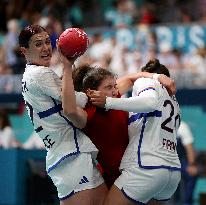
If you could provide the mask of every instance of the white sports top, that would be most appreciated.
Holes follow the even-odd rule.
[[[91,153],[97,155],[97,150],[89,138],[73,125],[70,120],[63,115],[61,103],[61,87],[62,83],[59,77],[50,68],[42,66],[31,65],[27,65],[25,71],[23,75],[22,84],[22,91],[26,106],[27,106],[28,113],[33,124],[35,130],[43,141],[47,152],[46,162],[47,172],[49,172],[53,169],[66,158],[72,156],[77,155],[82,152],[93,152]],[[85,101],[86,96],[77,94],[76,97],[76,101],[81,103]]]
[[[177,133],[179,138],[180,138],[183,145],[185,146],[189,144],[192,144],[194,141],[193,135],[191,130],[187,123],[183,121],[181,121],[181,123]]]
[[[174,96],[170,97],[165,87],[164,87],[156,80],[148,78],[140,78],[134,83],[132,97],[133,98],[117,99],[122,101],[122,103],[108,99],[106,108],[116,109],[114,107],[122,108],[126,111],[130,111],[128,124],[129,134],[129,144],[124,154],[120,168],[127,167],[133,165],[137,165],[142,168],[151,169],[164,168],[174,170],[179,170],[181,166],[176,149],[177,143],[176,139],[177,135],[177,131],[180,123],[180,111],[179,106]]]

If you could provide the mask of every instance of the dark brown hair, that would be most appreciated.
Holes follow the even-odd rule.
[[[149,61],[145,66],[141,68],[141,70],[146,72],[153,73],[164,74],[169,77],[170,77],[170,74],[168,68],[166,68],[162,63],[161,65],[158,59],[153,59]]]
[[[95,90],[99,87],[103,80],[104,80],[108,77],[115,77],[115,75],[113,73],[106,69],[99,67],[94,67],[87,65],[83,65],[83,66],[76,68],[73,70],[73,74],[74,88],[76,91],[81,91],[85,92],[87,89],[91,89]]]
[[[26,27],[20,32],[19,39],[19,46],[22,47],[28,48],[29,46],[29,41],[33,35],[40,33],[45,31],[46,33],[46,29],[38,25],[31,25]]]

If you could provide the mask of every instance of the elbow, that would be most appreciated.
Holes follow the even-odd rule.
[[[69,118],[71,118],[71,119],[75,117],[77,115],[77,111],[74,107],[74,109],[68,109],[64,107],[63,108],[63,114]]]
[[[84,128],[86,124],[87,116],[84,117],[77,107],[75,108],[77,109],[72,109],[66,110],[68,109],[63,109],[63,112],[64,116],[65,116],[71,121],[74,126],[80,129]]]

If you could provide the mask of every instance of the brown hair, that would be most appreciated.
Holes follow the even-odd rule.
[[[93,67],[88,65],[84,65],[82,66],[77,68],[73,70],[73,74],[74,88],[76,91],[83,91],[83,92],[89,89],[97,90],[98,86],[99,87],[103,80],[107,78],[108,77],[115,77],[115,75],[111,72],[110,71],[100,67]]]
[[[153,59],[149,61],[145,66],[141,68],[141,70],[146,72],[153,73],[164,74],[169,77],[170,77],[170,74],[168,68],[166,68],[162,63],[161,65],[158,59]]]
[[[26,27],[20,32],[19,39],[19,46],[22,47],[28,48],[29,46],[29,41],[33,35],[40,33],[45,31],[46,33],[46,29],[41,26],[37,25],[31,25]]]

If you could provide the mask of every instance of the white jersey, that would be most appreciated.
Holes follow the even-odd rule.
[[[181,121],[181,123],[177,133],[179,138],[180,138],[181,142],[182,142],[183,146],[187,146],[188,144],[192,144],[194,142],[194,138],[191,130],[187,123],[183,121]]]
[[[74,126],[70,120],[64,116],[62,111],[61,96],[61,87],[62,83],[60,79],[50,68],[42,66],[31,65],[27,65],[25,71],[23,75],[22,84],[22,91],[26,106],[31,120],[33,124],[35,130],[43,141],[47,151],[46,164],[48,173],[53,169],[66,158],[70,156],[75,156],[82,152],[91,152],[95,154],[98,152],[96,148],[87,136]],[[81,102],[82,95],[76,97],[77,103],[79,99]]]
[[[148,169],[152,169],[163,168],[174,170],[179,170],[181,167],[176,148],[177,144],[176,138],[177,136],[177,130],[179,126],[180,122],[180,112],[178,104],[174,96],[170,97],[165,87],[164,87],[157,81],[152,79],[146,78],[139,78],[135,83],[133,87],[133,91],[132,96],[144,96],[145,94],[148,96],[155,92],[157,102],[151,112],[146,112],[136,113],[130,112],[129,117],[128,125],[129,133],[129,144],[124,154],[120,168],[124,168],[128,167],[132,165],[137,165],[142,168]],[[143,102],[141,106],[143,107],[144,103],[148,104],[147,102]],[[135,105],[138,107],[138,104]]]

